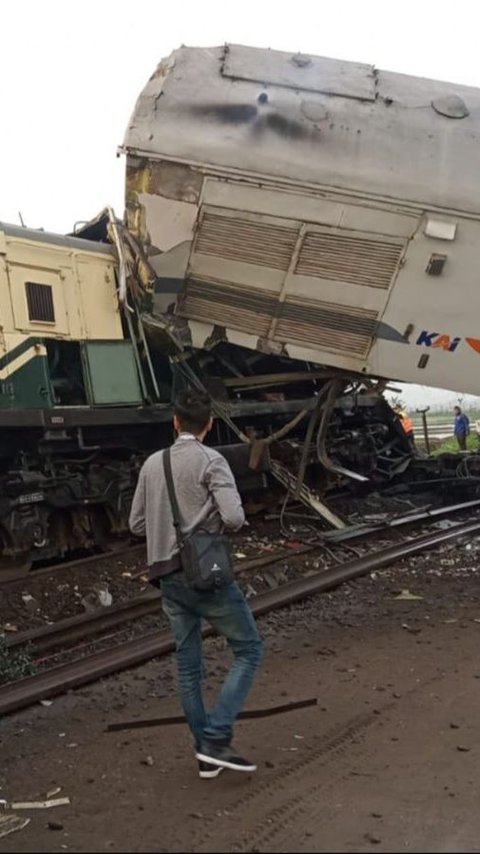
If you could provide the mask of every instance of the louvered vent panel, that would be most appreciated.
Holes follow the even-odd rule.
[[[245,287],[240,287],[224,282],[212,279],[207,281],[200,278],[188,280],[185,293],[178,307],[178,313],[184,317],[203,321],[264,337],[268,331],[273,313],[277,304],[277,298],[263,292]]]
[[[25,285],[29,320],[33,321],[55,323],[55,314],[53,298],[53,290],[51,285],[44,284],[33,282],[26,282]]]
[[[296,274],[384,289],[388,289],[401,257],[403,246],[397,243],[349,236],[348,234],[336,234],[308,232],[305,237],[295,270]]]
[[[374,332],[378,315],[376,311],[331,303],[316,301],[295,301],[288,299],[283,305],[275,334],[275,339],[285,342],[310,345],[319,350],[330,350],[343,353],[364,356],[368,351]]]
[[[261,221],[256,222],[206,213],[201,222],[194,245],[194,252],[206,255],[212,255],[222,259],[237,261],[287,271],[297,236],[297,229],[269,224]]]

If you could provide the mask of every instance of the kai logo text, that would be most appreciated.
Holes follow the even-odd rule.
[[[444,333],[432,332],[423,329],[416,341],[417,345],[440,349],[449,352],[455,352],[462,340],[466,342],[471,349],[480,354],[480,339],[468,337],[464,339],[460,337],[453,337]]]

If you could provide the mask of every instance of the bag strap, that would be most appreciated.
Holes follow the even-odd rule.
[[[174,486],[171,463],[171,449],[167,448],[162,454],[164,473],[170,502],[177,541],[180,550],[184,546],[181,530],[181,520],[179,507]]]

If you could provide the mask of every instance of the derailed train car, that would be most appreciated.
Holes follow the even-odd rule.
[[[64,555],[79,548],[106,547],[124,534],[137,473],[146,454],[172,440],[171,399],[179,386],[192,384],[210,391],[217,417],[210,440],[227,455],[244,492],[281,483],[338,527],[342,523],[321,500],[328,490],[345,483],[375,485],[402,473],[411,461],[411,447],[382,393],[389,378],[475,391],[478,342],[458,294],[474,307],[479,174],[465,172],[473,157],[479,100],[478,91],[378,72],[367,66],[237,47],[207,50],[182,48],[159,66],[138,101],[125,141],[127,184],[125,222],[117,222],[110,210],[69,238],[5,226],[0,229],[2,327],[0,339],[0,536],[3,567]]]
[[[83,230],[83,236],[62,236],[1,224],[0,298],[2,309],[0,373],[0,532],[2,555],[0,570],[4,571],[87,548],[109,548],[127,532],[129,509],[138,471],[146,455],[172,440],[171,400],[176,388],[185,383],[201,384],[213,394],[218,417],[210,439],[228,457],[244,492],[263,490],[274,457],[277,481],[284,482],[297,470],[307,423],[317,424],[321,415],[320,400],[330,398],[327,436],[312,430],[303,467],[311,465],[316,441],[319,455],[336,450],[336,464],[349,463],[360,479],[388,474],[409,456],[402,432],[386,402],[366,383],[358,395],[351,381],[344,380],[351,393],[340,397],[331,372],[287,359],[257,354],[253,363],[249,350],[232,352],[220,344],[214,362],[210,353],[177,346],[169,336],[146,338],[141,316],[151,300],[141,283],[151,272],[145,259],[143,277],[136,262],[129,265],[127,277],[122,263],[127,252],[138,258],[139,246],[110,212]],[[229,367],[231,357],[244,372]],[[390,444],[382,463],[380,450]]]
[[[275,353],[356,373],[478,393],[480,339],[474,320],[478,296],[477,272],[480,248],[480,173],[477,167],[480,124],[480,90],[386,72],[368,65],[233,45],[209,49],[183,47],[161,62],[139,97],[124,142],[127,173],[127,224],[147,249],[156,275],[154,308],[158,314],[170,309],[171,324],[195,347],[211,349],[219,339],[262,353]]]

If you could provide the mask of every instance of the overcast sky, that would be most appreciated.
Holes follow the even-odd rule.
[[[138,94],[160,59],[183,43],[194,46],[218,45],[229,42],[297,51],[374,64],[379,68],[480,87],[479,36],[480,13],[474,0],[415,0],[369,0],[368,4],[357,0],[275,2],[214,0],[183,0],[177,3],[164,0],[115,0],[18,0],[2,4],[2,42],[0,56],[2,127],[0,138],[1,199],[0,220],[19,223],[19,211],[28,226],[63,232],[71,230],[75,222],[91,218],[109,202],[120,215],[123,211],[123,159],[115,156]],[[415,405],[415,386],[407,394]],[[418,391],[419,404],[425,397]]]

